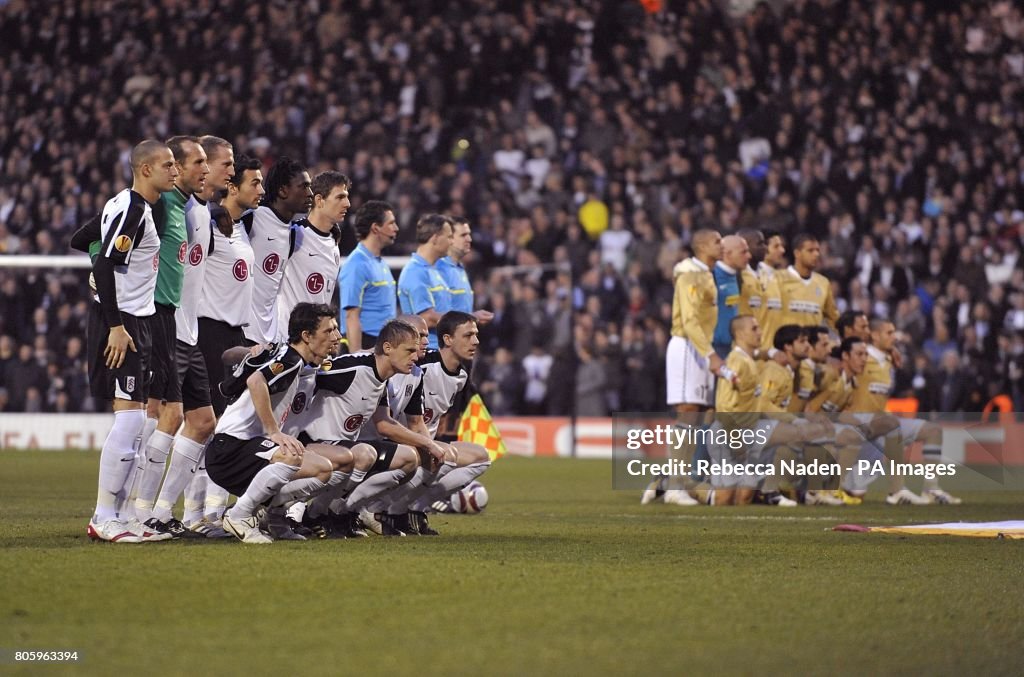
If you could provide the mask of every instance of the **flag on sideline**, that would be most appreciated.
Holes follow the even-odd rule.
[[[482,397],[478,394],[474,394],[464,410],[460,421],[458,435],[458,440],[479,444],[487,450],[492,461],[507,455],[507,449],[489,411],[484,404]]]

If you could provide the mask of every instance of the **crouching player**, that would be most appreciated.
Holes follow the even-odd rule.
[[[316,368],[338,346],[340,338],[334,309],[322,304],[299,303],[289,317],[288,344],[281,346],[246,379],[246,391],[223,413],[207,451],[207,472],[216,484],[240,498],[223,516],[223,527],[245,543],[264,544],[273,542],[273,538],[260,530],[256,510],[282,495],[303,494],[327,485],[332,469],[332,463],[318,453],[322,445],[305,445],[282,429],[291,415],[300,415],[311,402]]]
[[[419,334],[413,326],[401,320],[392,320],[385,324],[377,337],[373,353],[355,353],[326,361],[316,376],[316,397],[306,417],[305,432],[309,438],[330,445],[323,453],[332,462],[333,470],[329,489],[309,503],[305,521],[321,535],[366,536],[356,523],[359,509],[377,496],[412,480],[422,457],[440,462],[445,451],[427,435],[410,430],[393,420],[389,411],[386,384],[394,375],[407,374],[413,369],[419,350]],[[360,431],[368,421],[379,435],[373,440],[357,440]]]

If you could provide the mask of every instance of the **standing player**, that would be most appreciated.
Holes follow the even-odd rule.
[[[312,182],[313,204],[306,218],[296,222],[292,229],[294,243],[289,261],[285,269],[277,299],[278,323],[283,333],[291,310],[300,302],[330,304],[332,299],[341,264],[341,257],[337,243],[334,238],[334,228],[343,221],[351,204],[349,194],[350,182],[347,176],[337,171],[326,171],[317,175]]]
[[[381,257],[382,250],[395,242],[399,229],[392,206],[387,202],[372,200],[363,204],[356,212],[354,228],[359,243],[348,258],[339,275],[340,304],[343,314],[342,323],[349,352],[353,353],[373,349],[376,339],[385,323],[395,318],[397,304],[396,283],[390,269]]]
[[[666,354],[667,403],[676,409],[677,425],[688,427],[699,423],[698,415],[713,407],[714,380],[724,363],[712,346],[712,337],[717,321],[717,290],[711,269],[721,257],[722,239],[718,232],[708,229],[702,229],[694,233],[692,241],[693,255],[675,266],[675,286],[672,315],[672,334]],[[665,491],[664,498],[665,502],[683,505],[697,505],[696,501],[681,487]],[[651,484],[641,498],[642,505],[651,502],[659,495],[659,481]],[[692,457],[693,449],[686,449],[683,454]],[[681,480],[672,480],[674,485]],[[689,462],[692,458],[682,459]]]
[[[805,233],[796,236],[793,243],[793,253],[794,263],[788,269],[778,272],[782,309],[778,325],[795,324],[802,326],[816,326],[827,324],[830,329],[834,329],[839,314],[833,297],[831,283],[827,278],[815,271],[820,261],[820,244],[814,236]],[[775,336],[764,337],[765,342],[771,342]]]
[[[269,503],[292,481],[315,478],[321,487],[330,476],[332,463],[317,453],[317,444],[307,448],[293,436],[281,431],[289,416],[301,415],[312,399],[315,371],[326,357],[336,349],[339,339],[334,311],[329,306],[300,303],[292,312],[289,321],[288,343],[280,346],[246,381],[246,390],[225,412],[217,426],[217,431],[207,450],[207,467],[210,477],[220,486],[239,497],[235,505],[224,514],[223,527],[245,543],[264,544],[273,542],[272,538],[261,531],[255,513],[259,506]]]
[[[448,253],[452,238],[452,227],[448,218],[438,214],[431,214],[420,218],[416,226],[417,250],[400,274],[398,285],[399,302],[403,313],[423,316],[431,330],[430,347],[435,349],[439,346],[435,328],[441,317],[450,307],[450,296],[447,285],[436,266],[437,261]]]
[[[217,423],[211,403],[210,386],[204,359],[198,347],[199,331],[197,313],[206,278],[207,261],[213,246],[213,231],[210,204],[226,187],[234,172],[233,148],[226,140],[210,135],[200,139],[210,170],[203,189],[192,194],[185,206],[185,213],[188,247],[180,305],[175,313],[177,376],[185,425],[174,438],[171,460],[159,497],[153,505],[164,457],[157,456],[158,468],[152,468],[153,458],[148,458],[147,469],[140,483],[137,509],[141,515],[152,511],[152,516],[145,524],[151,528],[178,536],[187,535],[186,524],[202,535],[224,535],[224,531],[207,524],[199,524],[203,517],[203,508],[191,494],[186,496],[184,523],[172,517],[172,510],[188,484],[203,484],[206,472],[201,463],[203,450]],[[150,451],[163,451],[156,448],[151,443]],[[226,496],[222,496],[221,501],[226,508]]]
[[[253,344],[270,345],[279,339],[277,300],[285,266],[292,250],[291,223],[296,214],[308,212],[312,204],[311,179],[303,166],[287,157],[280,157],[266,176],[264,204],[243,219],[255,259],[254,279],[250,317],[244,331],[246,339]]]
[[[93,270],[96,286],[96,298],[90,309],[88,340],[92,361],[90,365],[90,387],[96,399],[113,399],[114,423],[102,447],[96,508],[86,531],[92,539],[136,544],[145,540],[166,540],[170,536],[149,531],[135,520],[122,514],[137,456],[136,440],[143,431],[151,354],[150,322],[155,311],[154,294],[159,266],[160,242],[151,210],[162,192],[171,190],[177,177],[177,167],[171,150],[163,143],[148,139],[134,147],[131,154],[133,185],[106,203],[100,221],[101,246]]]
[[[737,235],[730,235],[722,238],[722,259],[716,262],[712,270],[717,290],[717,318],[712,341],[716,353],[724,360],[730,351],[731,341],[729,330],[731,320],[739,314],[742,296],[740,274],[747,269],[750,258],[750,252],[746,240]]]
[[[138,475],[136,509],[138,518],[152,528],[157,528],[148,522],[152,517],[151,511],[174,437],[183,420],[181,388],[178,379],[175,314],[181,304],[186,262],[189,251],[189,238],[184,207],[193,194],[204,190],[209,169],[206,153],[195,136],[174,136],[166,142],[174,156],[178,172],[174,187],[161,195],[163,226],[161,232],[160,266],[155,289],[155,313],[152,323],[153,376],[147,407],[148,422],[140,441],[146,458]]]
[[[234,176],[228,181],[227,192],[220,205],[210,204],[211,216],[215,224],[212,249],[208,257],[206,277],[198,308],[199,345],[206,367],[211,389],[211,397],[214,413],[218,418],[224,411],[227,404],[217,385],[224,379],[223,352],[245,343],[244,328],[250,320],[252,302],[254,254],[241,217],[257,207],[264,194],[262,174],[259,161],[242,155],[236,162]]]

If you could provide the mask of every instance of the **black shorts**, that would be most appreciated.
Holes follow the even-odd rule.
[[[235,496],[240,496],[245,493],[253,479],[263,468],[270,464],[270,459],[279,446],[263,436],[247,440],[240,439],[224,434],[216,434],[206,449],[206,470],[211,479],[217,484]]]
[[[152,326],[153,355],[152,368],[153,377],[149,393],[150,398],[170,402],[183,402],[177,367],[175,308],[157,303]]]
[[[210,386],[205,362],[198,346],[193,346],[181,341],[176,341],[176,361],[178,373],[178,380],[184,412],[190,411],[211,405],[211,399]]]
[[[222,357],[225,350],[243,345],[245,339],[242,328],[233,326],[221,321],[201,317],[198,321],[199,331],[198,346],[205,363],[211,402],[216,416],[220,417],[226,408],[227,403],[217,387],[224,377],[225,373]]]
[[[113,369],[107,368],[104,353],[109,335],[109,327],[104,317],[99,303],[93,302],[90,307],[87,334],[89,353],[92,357],[89,370],[90,392],[98,400],[120,399],[143,403],[147,401],[152,347],[151,334],[151,317],[139,317],[126,313],[121,313],[124,328],[133,339],[137,351],[128,350],[121,366]]]
[[[367,473],[367,476],[388,470],[398,448],[398,444],[389,440],[348,440],[314,441],[303,431],[296,438],[305,445],[317,443],[334,445],[349,449],[359,444],[365,443],[373,447],[377,454],[377,460]]]

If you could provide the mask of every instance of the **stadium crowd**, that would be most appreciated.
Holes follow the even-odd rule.
[[[0,6],[0,253],[66,254],[69,234],[130,181],[129,150],[137,139],[183,133],[218,134],[269,165],[283,154],[305,160],[312,175],[333,168],[352,177],[353,210],[368,199],[386,199],[396,206],[400,237],[385,254],[408,254],[415,248],[413,223],[424,213],[439,211],[470,219],[476,244],[468,266],[478,304],[496,315],[482,330],[483,357],[474,374],[494,413],[567,413],[574,400],[580,415],[665,408],[664,357],[671,317],[672,267],[686,255],[693,232],[707,226],[726,234],[748,226],[781,233],[788,241],[802,231],[817,235],[839,310],[856,309],[895,320],[905,356],[893,393],[918,396],[922,410],[977,411],[1000,392],[1024,409],[1024,148],[1024,18],[1010,2],[799,1],[730,18],[710,0],[666,1],[662,12],[647,14],[640,3],[582,0],[542,3],[464,0],[387,3],[376,0],[249,3],[167,0],[144,7],[111,0],[35,3],[12,0]],[[88,291],[81,271],[0,271],[0,411],[99,410],[88,394],[83,348]]]

